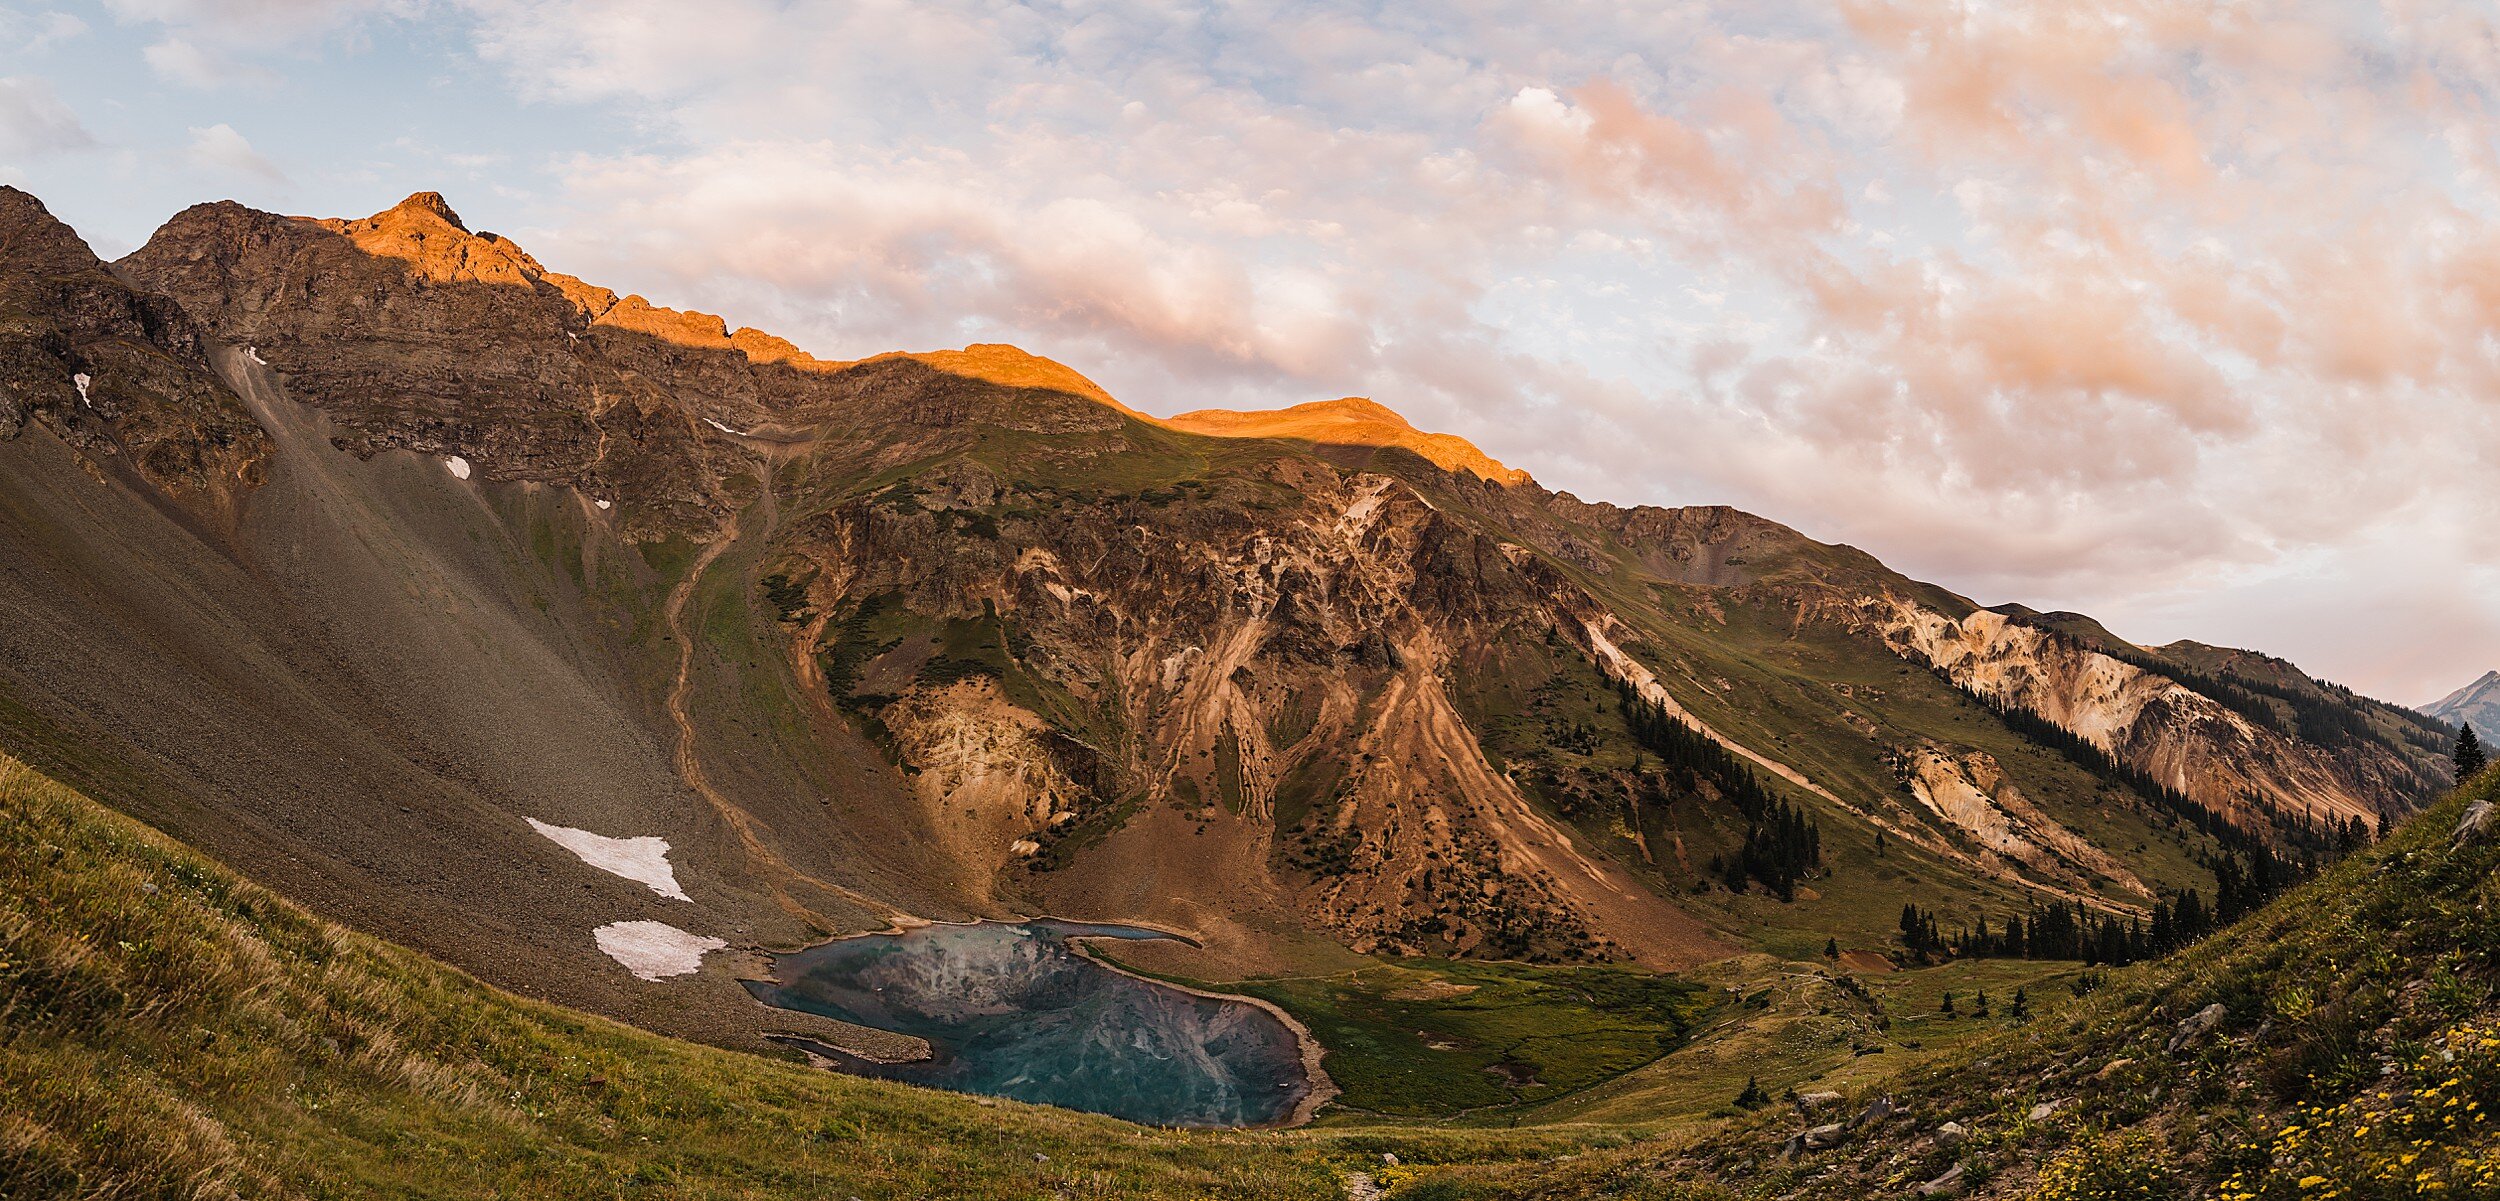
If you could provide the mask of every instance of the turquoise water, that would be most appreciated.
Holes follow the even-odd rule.
[[[903,933],[848,938],[774,959],[776,983],[752,982],[747,987],[768,1004],[919,1036],[931,1044],[932,1059],[910,1064],[877,1064],[809,1043],[813,1050],[856,1074],[1097,1112],[1146,1123],[1182,1126],[1255,1126],[1285,1120],[1309,1090],[1295,1036],[1272,1013],[1247,1003],[1201,997],[1105,968],[1072,950],[1068,938],[1162,939],[1172,936],[1137,928],[1042,921],[920,927]]]

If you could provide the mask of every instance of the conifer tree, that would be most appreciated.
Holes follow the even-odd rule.
[[[2461,785],[2481,773],[2487,762],[2487,755],[2475,730],[2470,723],[2461,725],[2454,749],[2454,759],[2457,782]]]

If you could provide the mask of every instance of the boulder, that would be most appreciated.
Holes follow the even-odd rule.
[[[2218,1002],[2208,1005],[2180,1023],[2167,1045],[2167,1052],[2175,1054],[2218,1026],[2225,1016],[2225,1007]]]
[[[1836,1103],[1842,1100],[1842,1094],[1835,1091],[1815,1091],[1796,1094],[1795,1101],[1800,1107],[1810,1109]]]
[[[2466,809],[2453,835],[2454,844],[2460,846],[2489,834],[2494,826],[2494,805],[2488,798],[2476,800]]]
[[[1964,1167],[1957,1163],[1932,1180],[1918,1186],[1915,1191],[1918,1196],[1939,1196],[1958,1191],[1959,1183],[1964,1175]]]

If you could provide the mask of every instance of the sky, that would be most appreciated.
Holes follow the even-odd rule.
[[[61,6],[0,0],[0,179],[31,191],[113,258],[187,204],[226,197],[278,212],[360,217],[427,189],[559,271],[780,334],[827,359],[1004,340],[1068,363],[1148,413],[1369,396],[1588,500],[1742,506],[1976,598],[2087,612],[2138,643],[2184,638],[2263,649],[2382,698],[2419,704],[2500,665],[2500,7],[2487,0],[1859,0],[1593,4],[1565,0],[1321,3],[779,3],[757,0],[118,0]]]

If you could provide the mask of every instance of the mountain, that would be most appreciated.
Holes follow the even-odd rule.
[[[2452,724],[2471,724],[2487,742],[2500,738],[2500,671],[2492,671],[2438,701],[2420,707],[2420,712],[2433,719]]]
[[[1747,952],[1812,959],[1828,944],[1888,950],[1905,904],[1984,921],[2064,905],[2134,921],[2260,856],[2321,860],[2437,794],[2446,730],[2248,651],[2126,644],[2086,617],[1980,604],[1765,519],[1722,507],[1623,508],[1558,493],[1369,402],[1149,418],[1064,366],[1004,345],[829,361],[716,316],[672,310],[553,271],[427,192],[361,220],[289,218],[223,202],[186,209],[109,271],[21,192],[5,204],[46,253],[0,260],[15,420],[0,467],[0,746],[336,919],[427,952],[507,989],[722,1045],[754,1049],[788,1023],[745,993],[764,952],[901,922],[1042,914],[1160,926],[1192,939],[1122,950],[1136,968],[1203,981],[1299,976],[1430,958],[1681,969]],[[592,936],[629,919],[723,946],[680,977],[641,979]],[[612,840],[637,847],[640,876],[598,866]],[[856,1044],[874,1033],[814,1025],[810,1036]],[[159,315],[95,325],[88,310]]]

